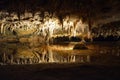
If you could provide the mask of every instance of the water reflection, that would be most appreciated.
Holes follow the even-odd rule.
[[[14,44],[2,43],[1,45],[0,43],[1,48],[0,46],[0,64],[29,64],[46,63],[76,63],[74,62],[83,63],[89,63],[97,61],[97,60],[101,62],[102,61],[107,60],[105,59],[110,58],[110,60],[111,60],[115,59],[113,58],[114,56],[119,57],[120,57],[120,49],[119,44],[114,44],[114,46],[111,42],[111,45],[98,43],[87,44],[88,50],[72,50],[73,46],[74,45],[43,45],[36,47],[32,47],[28,45],[20,44],[21,43]],[[102,58],[100,58],[100,55],[102,55]],[[103,57],[106,56],[105,58]],[[117,59],[120,61],[118,58]]]
[[[1,64],[28,64],[43,63],[63,63],[78,62],[82,62],[82,63],[86,62],[90,62],[90,55],[88,54],[82,54],[81,52],[81,55],[79,50],[71,50],[71,48],[69,48],[74,46],[66,46],[54,45],[55,46],[51,45],[53,46],[49,45],[44,45],[37,47],[32,47],[32,48],[27,45],[17,44],[0,44],[1,46],[0,51],[1,49],[1,53],[0,56],[1,54],[0,60]],[[82,52],[85,53],[85,51]],[[68,47],[68,49],[66,48]]]

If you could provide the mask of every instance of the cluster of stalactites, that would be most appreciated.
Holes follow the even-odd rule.
[[[55,35],[61,31],[62,31],[62,35],[74,36],[87,34],[88,35],[90,34],[89,31],[88,25],[81,22],[83,21],[81,19],[77,17],[71,16],[70,15],[63,18],[63,23],[60,23],[60,22],[56,15],[54,13],[51,18],[51,16],[52,15],[47,12],[44,13],[44,18],[40,17],[40,12],[36,12],[38,13],[35,13],[34,17],[32,17],[31,13],[26,13],[22,16],[21,17],[22,20],[18,21],[19,20],[15,21],[12,20],[18,19],[16,15],[17,14],[12,13],[10,17],[6,16],[4,17],[6,18],[3,18],[0,24],[1,24],[0,27],[1,31],[0,29],[0,33],[4,35],[6,34],[6,30],[8,29],[12,32],[16,30],[22,29],[26,31],[30,30],[28,29],[33,29],[35,30],[32,34],[44,36],[51,37],[55,36]],[[12,22],[8,21],[9,18],[10,20],[11,18]],[[8,15],[7,13],[4,15]],[[29,18],[26,20],[24,19]]]

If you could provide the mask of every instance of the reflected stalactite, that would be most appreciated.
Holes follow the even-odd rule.
[[[15,63],[13,61],[14,58],[13,55],[10,55],[10,64],[11,64]]]
[[[3,54],[2,60],[3,64],[30,64],[45,63],[69,63],[73,62],[71,63],[76,62],[87,62],[91,61],[87,59],[89,59],[89,55],[88,57],[87,55],[83,57],[81,54],[79,57],[75,57],[77,56],[74,54],[69,53],[65,53],[61,54],[61,53],[55,51],[49,47],[46,48],[43,48],[41,52],[41,48],[40,47],[40,51],[38,47],[37,51],[34,49],[33,49],[29,51],[30,50],[24,50],[18,53],[13,54],[9,55],[6,55],[6,53]],[[28,54],[29,52],[29,56]]]
[[[87,62],[90,62],[90,55],[88,55],[87,58]]]
[[[82,57],[81,55],[80,60],[83,64],[84,60],[83,55]]]
[[[75,55],[71,55],[70,58],[69,62],[75,62]]]
[[[47,52],[45,51],[47,50],[44,50],[41,55],[42,55],[42,57],[41,62],[45,62],[45,56]]]
[[[6,55],[7,54],[3,53],[3,58],[2,56],[3,64],[5,64],[7,59],[6,56]]]
[[[88,50],[74,50],[64,49],[60,46],[56,45],[56,49],[54,44],[54,49],[53,46],[49,45],[45,46],[37,47],[34,48],[34,47],[30,49],[27,47],[26,49],[25,45],[23,48],[23,45],[17,48],[16,52],[13,51],[13,46],[9,47],[11,46],[5,47],[5,45],[0,47],[4,49],[5,50],[0,53],[2,53],[0,59],[1,57],[0,62],[0,64],[6,65],[7,64],[30,64],[47,63],[77,63],[75,62],[80,63],[90,63],[92,60],[94,63],[93,59],[90,59],[94,56],[93,52],[94,53],[98,55],[100,55],[119,57],[120,55],[120,53],[119,46],[115,47],[117,46],[112,47],[114,46],[110,47],[108,44],[108,47],[104,46],[101,46],[101,43],[100,45],[91,47],[92,52]],[[64,48],[66,47],[64,46],[63,46]],[[93,54],[93,56],[90,55]],[[98,48],[100,49],[95,49]],[[67,46],[68,48],[68,45]],[[16,49],[16,46],[15,47]]]
[[[20,64],[20,59],[17,59],[16,62],[16,64]]]
[[[50,49],[49,51],[49,62],[55,62],[54,59],[53,53]]]

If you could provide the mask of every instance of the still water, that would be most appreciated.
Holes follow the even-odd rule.
[[[13,43],[0,43],[0,63],[1,65],[8,64],[31,64],[48,63],[103,63],[107,64],[110,63],[114,63],[119,64],[120,62],[120,42],[95,42],[87,43],[85,44],[88,49],[83,50],[81,49],[73,49],[73,47],[77,44],[79,44],[76,42],[70,42],[70,43],[54,44],[50,45],[50,44],[35,46],[30,46],[29,44]]]

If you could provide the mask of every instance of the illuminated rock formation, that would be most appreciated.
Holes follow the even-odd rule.
[[[41,36],[45,39],[46,42],[49,42],[52,37],[61,36],[67,36],[72,37],[72,36],[76,37],[77,36],[82,37],[86,37],[87,35],[88,39],[90,37],[89,32],[90,34],[89,30],[88,25],[82,22],[83,21],[79,18],[71,15],[72,16],[67,16],[63,18],[63,23],[61,23],[57,16],[54,13],[52,16],[47,12],[44,13],[44,17],[42,22],[41,19],[42,21],[42,17],[40,16],[41,12],[39,12],[35,13],[34,17],[33,18],[29,12],[27,12],[23,15],[21,15],[21,20],[19,21],[17,16],[14,13],[9,16],[7,12],[2,12],[4,13],[0,12],[5,16],[5,15],[8,17],[4,17],[0,23],[0,32],[2,36],[10,36],[10,34],[13,36],[18,36],[16,37],[23,36],[32,36],[36,35]]]

